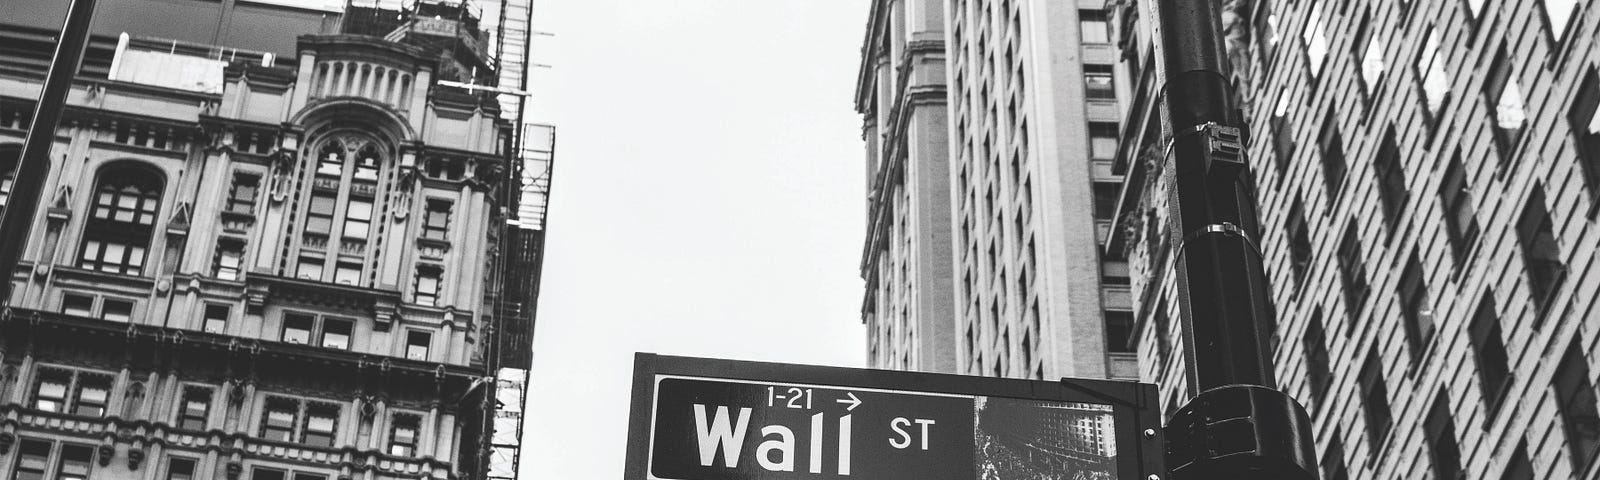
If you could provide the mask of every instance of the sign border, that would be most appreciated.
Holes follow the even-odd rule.
[[[1167,477],[1163,461],[1165,451],[1157,389],[1154,384],[1124,381],[1066,378],[1056,382],[1046,381],[841,367],[831,367],[674,356],[640,352],[635,355],[624,480],[649,480],[650,442],[653,435],[655,390],[658,375],[744,382],[803,384],[844,389],[894,390],[915,393],[1018,398],[1047,401],[1080,402],[1112,405],[1118,455],[1118,471],[1122,479],[1145,479],[1152,474]]]

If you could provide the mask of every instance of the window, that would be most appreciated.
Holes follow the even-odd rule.
[[[1111,42],[1108,22],[1106,13],[1102,10],[1079,10],[1081,37],[1082,43],[1089,44],[1102,44]]]
[[[1351,319],[1355,319],[1368,291],[1368,287],[1361,245],[1358,236],[1357,222],[1353,219],[1342,236],[1339,245],[1337,253],[1341,282],[1343,288],[1347,314]],[[1353,332],[1354,327],[1345,329],[1347,335]]]
[[[131,321],[133,310],[133,302],[124,300],[105,299],[102,308],[101,319],[110,321],[123,322],[125,323]]]
[[[1288,170],[1290,161],[1294,152],[1295,145],[1293,125],[1289,123],[1287,114],[1291,103],[1288,88],[1284,88],[1279,97],[1270,121],[1270,128],[1274,143],[1275,163],[1278,168],[1280,175]],[[1326,122],[1324,126],[1325,132],[1328,127]]]
[[[1086,97],[1090,99],[1115,99],[1116,95],[1112,70],[1110,66],[1089,64],[1084,66],[1084,71],[1086,87]]]
[[[201,431],[206,429],[211,397],[211,390],[195,387],[189,387],[184,390],[179,412],[178,427],[183,430]]]
[[[153,232],[162,189],[162,181],[159,176],[147,169],[130,162],[122,162],[107,167],[101,170],[89,218],[86,223],[78,267],[106,272],[137,275],[141,273]]]
[[[211,304],[206,304],[204,312],[204,316],[202,328],[204,332],[221,334],[226,332],[226,328],[231,308],[225,305]]]
[[[295,402],[281,399],[270,399],[265,406],[263,429],[261,435],[264,439],[281,442],[290,442],[293,438],[298,406]]]
[[[1508,355],[1504,343],[1495,303],[1492,292],[1486,292],[1473,314],[1469,328],[1470,337],[1478,372],[1481,392],[1491,419],[1498,409],[1502,396],[1502,392],[1508,383],[1509,369]]]
[[[1289,242],[1289,249],[1291,265],[1297,287],[1303,286],[1305,277],[1309,269],[1313,254],[1306,223],[1303,205],[1297,194],[1287,221],[1286,232]]]
[[[219,240],[214,268],[215,277],[220,280],[236,281],[240,280],[242,271],[243,249],[243,244],[237,241],[225,240]]]
[[[321,447],[332,447],[334,443],[336,419],[338,414],[338,408],[324,405],[314,405],[307,409],[307,419],[301,443],[312,446]]]
[[[429,351],[431,344],[431,336],[428,332],[410,331],[407,336],[406,358],[413,360],[429,361]]]
[[[1323,474],[1322,480],[1348,480],[1348,472],[1344,456],[1344,450],[1341,439],[1343,434],[1336,429],[1322,458],[1321,466]]]
[[[331,234],[332,222],[336,203],[336,199],[331,193],[319,192],[314,192],[310,198],[307,210],[307,217],[305,231],[313,234],[327,235]]]
[[[1131,312],[1113,311],[1105,311],[1106,324],[1107,352],[1114,353],[1136,353],[1136,338],[1133,334],[1133,318]]]
[[[1595,69],[1591,68],[1582,81],[1572,107],[1568,113],[1569,126],[1576,138],[1579,163],[1582,167],[1587,179],[1586,183],[1591,193],[1591,205],[1600,206],[1600,76]]]
[[[52,445],[47,442],[27,439],[23,439],[20,444],[16,468],[13,478],[15,480],[44,480],[51,453]]]
[[[67,393],[70,388],[72,377],[69,372],[54,370],[41,370],[35,392],[35,399],[33,408],[41,411],[61,413],[67,411]]]
[[[1449,98],[1449,78],[1444,69],[1444,58],[1440,53],[1440,42],[1437,30],[1430,28],[1425,36],[1423,47],[1415,65],[1421,82],[1424,104],[1429,115],[1436,121]]]
[[[1389,231],[1392,235],[1398,227],[1402,218],[1402,211],[1409,197],[1403,163],[1395,138],[1395,132],[1392,126],[1387,128],[1373,161],[1378,182],[1378,192]]]
[[[418,266],[415,284],[413,302],[424,306],[437,306],[440,289],[440,280],[442,273],[441,268],[430,266]]]
[[[1371,23],[1370,12],[1365,12],[1363,16],[1357,36],[1355,53],[1360,59],[1361,78],[1367,94],[1376,93],[1385,69],[1382,46],[1385,40],[1377,37],[1370,29]]]
[[[8,202],[11,193],[14,187],[14,180],[15,170],[18,165],[18,160],[20,153],[19,147],[11,146],[0,148],[0,211],[3,211]]]
[[[64,295],[62,303],[61,312],[65,314],[77,316],[88,317],[92,316],[94,298],[89,296],[68,293]]]
[[[285,472],[276,470],[260,468],[256,468],[252,471],[251,480],[286,480]]]
[[[352,323],[348,321],[328,319],[324,321],[320,345],[324,347],[344,350],[349,348],[352,330]]]
[[[315,324],[315,317],[307,315],[290,313],[284,315],[284,323],[282,337],[282,341],[289,343],[302,344],[309,344]]]
[[[342,231],[342,235],[347,238],[367,239],[369,232],[373,205],[370,201],[353,199],[348,202],[345,214],[345,221]]]
[[[1328,350],[1326,346],[1325,332],[1322,323],[1322,313],[1320,309],[1315,309],[1311,317],[1302,338],[1303,347],[1307,358],[1307,376],[1310,387],[1315,408],[1319,410],[1323,408],[1327,392],[1332,380]]]
[[[1528,275],[1532,298],[1535,302],[1541,316],[1565,276],[1566,270],[1561,259],[1560,247],[1552,230],[1552,222],[1545,205],[1545,197],[1541,187],[1537,184],[1527,200],[1517,224],[1517,231]]]
[[[1091,122],[1089,125],[1091,158],[1098,160],[1109,160],[1115,158],[1118,142],[1118,128],[1116,123],[1100,122]]]
[[[257,174],[235,173],[225,206],[225,212],[248,215],[253,214],[255,207],[260,178]]]
[[[1528,457],[1526,445],[1526,441],[1524,439],[1517,447],[1512,457],[1508,462],[1503,474],[1500,480],[1534,480],[1533,469]]]
[[[79,374],[73,410],[74,415],[97,417],[105,416],[107,409],[111,379],[105,376],[85,374]]]
[[[1362,396],[1362,402],[1367,430],[1367,437],[1370,449],[1376,452],[1380,450],[1392,424],[1392,420],[1387,397],[1387,392],[1381,370],[1381,358],[1375,348],[1368,355],[1366,360],[1361,368],[1358,380]]]
[[[446,240],[448,232],[449,220],[452,203],[443,200],[429,199],[427,205],[422,230],[422,237],[427,239],[440,240]]]
[[[391,431],[388,455],[400,457],[410,457],[415,456],[418,439],[420,419],[416,416],[400,414],[394,416],[394,421]]]
[[[87,480],[90,475],[91,465],[94,455],[94,449],[88,446],[78,445],[63,445],[62,451],[55,480]]]
[[[1576,471],[1585,471],[1600,450],[1600,415],[1596,406],[1596,394],[1588,372],[1588,361],[1580,347],[1583,343],[1580,336],[1571,342],[1558,367],[1554,378],[1556,398],[1564,427],[1571,460]]]
[[[1092,188],[1095,202],[1094,207],[1094,218],[1102,220],[1110,219],[1114,216],[1120,191],[1120,184],[1107,182],[1094,182]]]
[[[174,457],[169,459],[168,463],[166,480],[193,480],[196,466],[196,461],[192,459]]]
[[[1320,5],[1313,4],[1309,7],[1311,11],[1302,37],[1304,41],[1306,50],[1306,56],[1310,73],[1313,78],[1318,77],[1328,52],[1328,45],[1326,36],[1321,22]]]
[[[343,143],[338,140],[334,140],[323,146],[319,153],[316,174],[322,176],[341,177],[343,172],[345,149]]]
[[[1548,31],[1551,37],[1557,44],[1564,40],[1568,25],[1573,16],[1578,0],[1540,0],[1547,21]]]
[[[1321,154],[1324,179],[1330,201],[1339,197],[1348,168],[1342,146],[1342,140],[1338,126],[1338,118],[1335,114],[1334,109],[1330,108],[1324,119],[1322,129],[1318,136],[1318,143]]]
[[[355,166],[354,179],[359,180],[374,182],[378,179],[378,173],[379,167],[377,158],[375,158],[375,151],[371,151],[364,149],[359,156]]]
[[[324,260],[316,257],[302,256],[297,265],[296,276],[301,279],[316,280],[320,280],[322,276],[324,264]]]
[[[1434,333],[1433,315],[1430,298],[1422,266],[1415,250],[1408,260],[1401,275],[1399,292],[1404,331],[1413,361],[1420,364],[1424,352]]]
[[[1435,479],[1445,480],[1463,478],[1460,460],[1460,452],[1452,419],[1451,405],[1447,393],[1441,392],[1436,398],[1427,415],[1424,425],[1426,436],[1425,440],[1429,449]]]
[[[1169,337],[1171,330],[1170,320],[1168,314],[1166,299],[1164,298],[1159,302],[1157,307],[1152,314],[1154,319],[1152,323],[1156,329],[1155,336],[1155,343],[1157,347],[1159,361],[1162,368],[1168,363],[1172,348],[1172,342]]]
[[[346,285],[359,285],[362,268],[360,264],[351,262],[345,262],[341,261],[336,263],[335,275],[334,279],[336,283]]]
[[[1493,119],[1492,124],[1498,149],[1503,161],[1508,161],[1513,157],[1526,125],[1527,119],[1520,87],[1516,79],[1503,42],[1495,54],[1483,88],[1484,99],[1491,108]]]
[[[1458,266],[1465,261],[1466,257],[1475,241],[1479,231],[1472,202],[1470,186],[1467,184],[1461,163],[1461,153],[1458,149],[1447,164],[1440,186],[1439,195],[1447,230]]]

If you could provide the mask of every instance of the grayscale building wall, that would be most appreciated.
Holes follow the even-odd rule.
[[[1595,224],[1600,195],[1600,124],[1594,114],[1600,95],[1597,5],[1591,1],[1418,1],[1404,2],[1234,2],[1226,21],[1236,82],[1250,127],[1249,154],[1259,197],[1263,247],[1277,315],[1274,358],[1281,387],[1303,402],[1313,417],[1323,478],[1456,478],[1460,471],[1492,479],[1595,478],[1600,473],[1594,380],[1600,275],[1593,268],[1600,235]],[[1195,394],[1179,381],[1183,371],[1171,274],[1174,242],[1166,234],[1162,172],[1163,139],[1146,127],[1147,140],[1123,141],[1118,162],[1147,169],[1142,182],[1132,173],[1119,208],[1119,241],[1135,270],[1142,379],[1163,383],[1163,407],[1169,412]],[[1116,1],[1135,26],[1123,31],[1124,51],[1148,52],[1148,4]],[[1150,84],[1137,111],[1151,113],[1159,85]]]
[[[292,2],[182,2],[113,0],[97,16],[96,36],[70,96],[35,219],[0,322],[0,478],[311,480],[316,479],[483,478],[490,473],[498,367],[527,369],[527,340],[532,328],[531,306],[504,308],[503,299],[531,304],[538,286],[502,282],[507,263],[537,268],[542,239],[506,239],[522,193],[512,129],[493,93],[435,85],[435,80],[471,81],[464,73],[491,60],[476,18],[454,2],[419,2],[385,15],[345,16],[344,6]],[[16,19],[61,17],[51,2],[24,1],[0,6],[0,162],[7,172],[16,160],[53,46],[49,24],[11,23]],[[286,18],[277,31],[263,30],[258,11]],[[132,22],[122,12],[196,21]],[[468,26],[452,36],[435,34],[441,26]]]

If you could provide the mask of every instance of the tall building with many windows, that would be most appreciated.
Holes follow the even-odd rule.
[[[1110,221],[1121,176],[1111,168],[1119,125],[1114,65],[1117,59],[1101,2],[885,0],[873,3],[858,86],[857,107],[864,117],[869,162],[869,231],[862,269],[868,285],[862,313],[869,332],[869,363],[874,366],[1029,378],[1135,376],[1127,264],[1118,256],[1101,257],[1097,245],[1109,239]]]
[[[543,219],[554,131],[536,129],[533,142],[517,142],[519,112],[506,112],[496,94],[495,21],[470,2],[422,0],[391,9],[299,0],[102,0],[93,37],[58,130],[38,211],[0,320],[0,479],[52,478],[277,480],[439,478],[515,478],[515,438],[503,438],[521,411],[538,283]],[[57,1],[23,0],[0,5],[0,154],[0,205],[10,200],[10,178],[66,5]]]
[[[1600,192],[1600,45],[1600,17],[1592,0],[1544,0],[1521,2],[1420,0],[1327,2],[1235,1],[1225,29],[1251,139],[1248,150],[1259,197],[1263,249],[1277,313],[1274,358],[1281,387],[1305,403],[1313,419],[1323,478],[1458,478],[1468,471],[1490,479],[1595,478],[1600,472],[1595,381],[1597,307]],[[1119,211],[1119,238],[1107,246],[1127,251],[1134,270],[1143,379],[1162,382],[1169,411],[1194,394],[1181,385],[1182,358],[1172,354],[1178,334],[1171,276],[1172,244],[1165,232],[1163,135],[1148,127],[1141,140],[1123,141],[1118,160],[1147,171],[1130,177]],[[1124,51],[1148,51],[1148,2],[1116,1]],[[1135,115],[1150,115],[1157,90],[1147,90]]]

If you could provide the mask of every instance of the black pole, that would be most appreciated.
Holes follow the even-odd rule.
[[[36,212],[43,184],[50,165],[50,152],[55,140],[55,134],[70,90],[88,41],[96,0],[72,0],[43,87],[36,105],[28,133],[16,167],[13,189],[0,217],[0,275],[4,276],[0,284],[0,308],[9,301],[14,273],[20,258],[22,247],[26,244],[32,220]]]
[[[1314,480],[1318,478],[1310,418],[1299,403],[1276,388],[1269,343],[1274,313],[1269,304],[1270,290],[1260,250],[1254,188],[1246,157],[1242,116],[1234,104],[1221,23],[1220,0],[1160,0],[1157,6],[1158,78],[1165,82],[1164,115],[1171,134],[1169,181],[1171,234],[1180,240],[1177,278],[1189,383],[1201,392],[1175,413],[1165,430],[1170,477],[1177,480],[1224,478]]]

